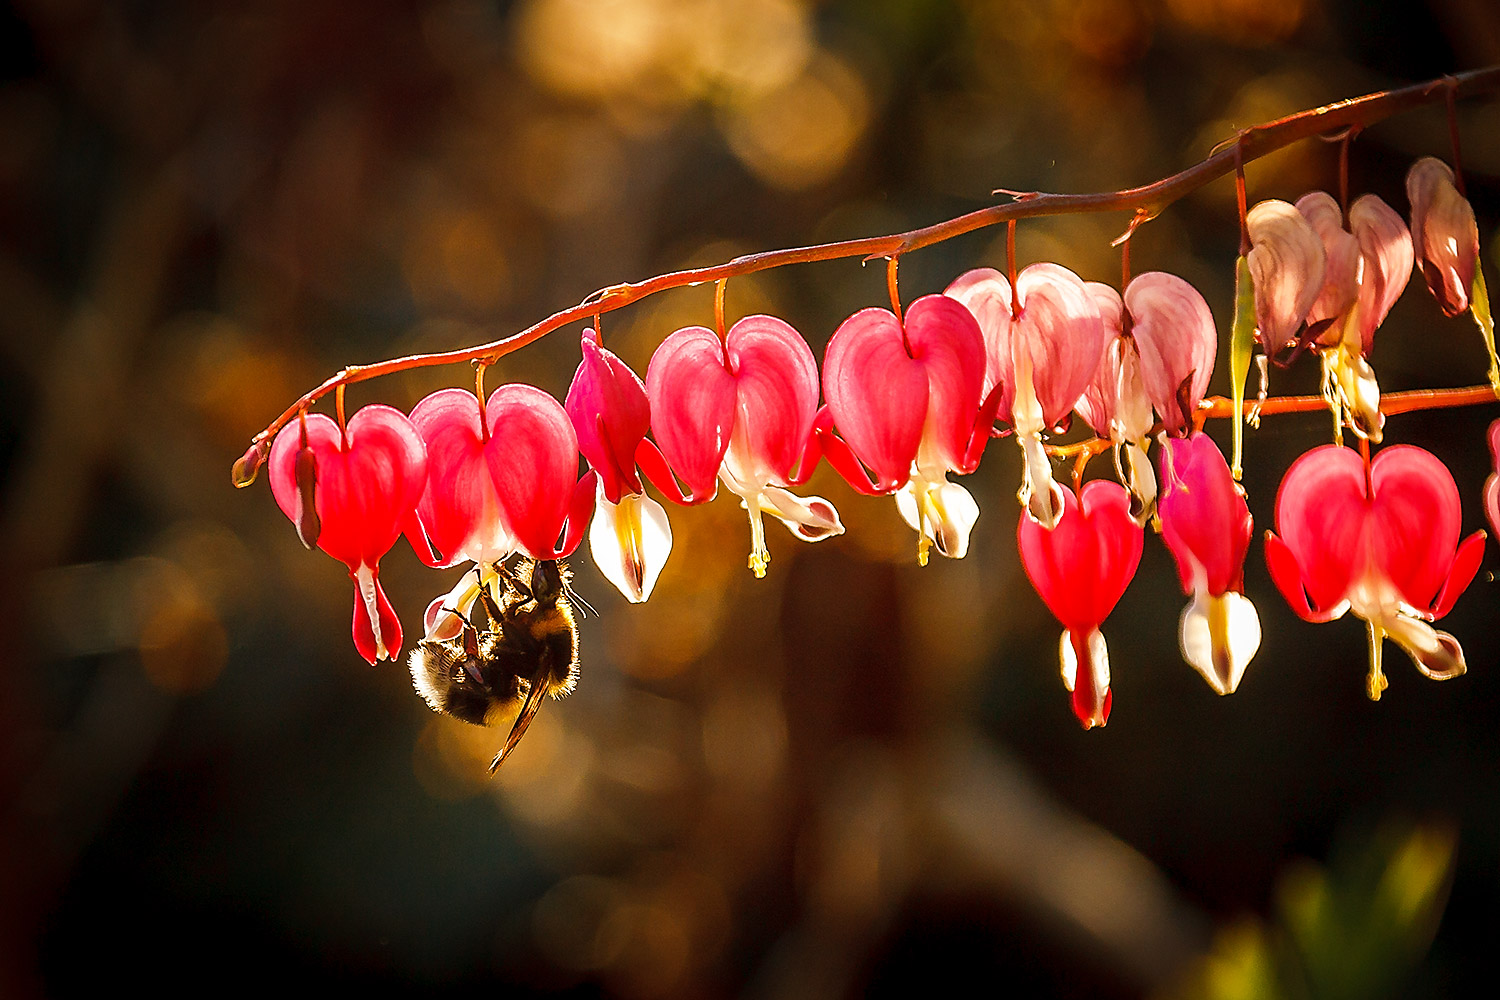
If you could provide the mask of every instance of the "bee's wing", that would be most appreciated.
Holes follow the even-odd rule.
[[[489,773],[494,774],[524,735],[541,704],[546,691],[546,685],[539,683],[531,683],[524,702],[503,747],[494,758],[489,768]]]

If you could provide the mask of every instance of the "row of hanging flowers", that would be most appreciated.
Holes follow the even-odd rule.
[[[1202,430],[1220,338],[1207,302],[1185,279],[1158,271],[1128,276],[1120,291],[1046,262],[1010,274],[979,268],[902,308],[891,263],[892,308],[867,307],[846,319],[831,336],[821,366],[799,332],[777,316],[749,315],[728,328],[686,327],[665,337],[641,379],[589,329],[581,337],[582,358],[564,402],[528,384],[468,389],[440,389],[406,413],[375,403],[339,420],[303,410],[236,467],[242,486],[264,459],[275,498],[304,541],[345,563],[355,584],[353,643],[368,662],[400,655],[404,628],[379,584],[379,562],[402,534],[429,567],[473,566],[424,615],[424,640],[451,634],[449,612],[466,617],[508,558],[566,559],[587,539],[599,571],[632,602],[647,601],[673,546],[668,510],[645,490],[648,482],[670,505],[704,504],[723,487],[749,512],[749,569],[763,577],[772,558],[763,527],[767,515],[810,543],[844,533],[833,502],[798,492],[824,459],[857,494],[891,497],[917,537],[917,559],[964,557],[981,508],[957,478],[974,471],[993,438],[1011,436],[1023,453],[1016,543],[1029,580],[1063,627],[1058,664],[1076,716],[1085,729],[1106,724],[1112,704],[1109,655],[1101,628],[1135,574],[1148,529],[1168,545],[1189,600],[1178,629],[1182,656],[1220,694],[1234,693],[1261,641],[1259,614],[1242,589],[1253,524],[1239,476],[1244,389],[1253,352],[1281,365],[1316,355],[1334,438],[1296,459],[1283,478],[1263,552],[1272,580],[1297,615],[1321,623],[1351,612],[1367,624],[1370,698],[1383,692],[1382,644],[1391,638],[1429,678],[1446,679],[1465,672],[1460,642],[1434,627],[1472,580],[1483,556],[1483,531],[1461,540],[1460,492],[1440,459],[1409,444],[1371,450],[1384,439],[1379,386],[1369,356],[1379,327],[1417,266],[1445,314],[1472,313],[1489,345],[1491,388],[1500,390],[1474,214],[1451,168],[1427,157],[1409,171],[1410,224],[1373,194],[1347,207],[1323,191],[1243,209],[1236,309],[1229,350],[1234,442],[1229,460]],[[1118,479],[1056,481],[1055,459],[1111,451]],[[1076,413],[1098,436],[1079,451],[1047,443]],[[1484,510],[1500,532],[1500,479],[1485,485]],[[1488,435],[1492,455],[1500,459],[1500,420]]]

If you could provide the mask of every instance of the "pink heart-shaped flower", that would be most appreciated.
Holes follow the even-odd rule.
[[[581,346],[583,357],[568,391],[565,407],[577,435],[579,449],[600,477],[606,499],[617,505],[624,494],[642,492],[635,456],[640,443],[650,428],[651,412],[646,389],[639,377],[618,357],[601,346],[597,332],[590,328],[582,334]]]

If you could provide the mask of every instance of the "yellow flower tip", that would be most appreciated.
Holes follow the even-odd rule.
[[[1371,701],[1378,702],[1381,698],[1382,694],[1388,686],[1388,681],[1381,670],[1377,667],[1371,670],[1367,677],[1366,688],[1367,695]]]
[[[929,561],[929,539],[923,534],[919,539],[919,543],[917,560],[919,565],[923,567],[927,566]]]
[[[752,571],[757,579],[763,579],[766,575],[768,565],[770,561],[770,557],[768,552],[760,551],[753,551],[750,555],[748,562],[748,566]]]

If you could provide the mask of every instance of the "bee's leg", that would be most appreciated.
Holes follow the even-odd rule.
[[[537,580],[537,569],[541,564],[532,560],[525,560],[531,564],[526,571],[525,578],[520,574],[521,566],[517,567],[518,572],[512,576],[512,584],[518,595],[518,603],[523,604],[536,599],[535,587]]]
[[[493,595],[489,583],[481,584],[479,595],[479,600],[491,623],[495,625],[499,624],[501,620],[501,612]]]
[[[534,682],[530,684],[526,697],[504,745],[494,758],[489,768],[489,773],[494,774],[524,735],[541,704],[547,687],[543,684]]]
[[[455,609],[443,609],[458,618],[463,624],[462,634],[464,649],[466,656],[472,658],[478,658],[478,631],[467,616]]]

